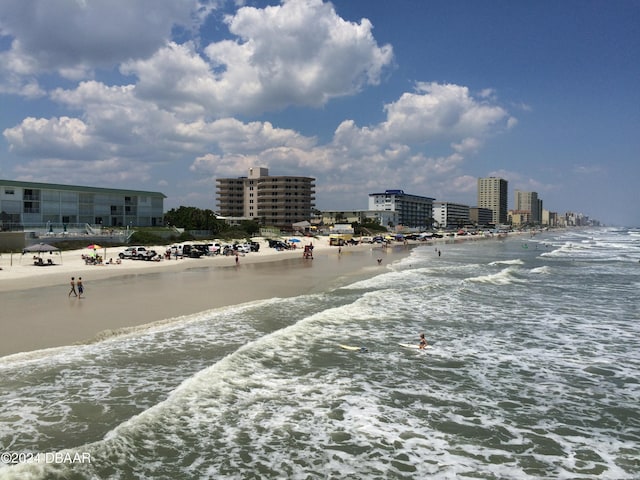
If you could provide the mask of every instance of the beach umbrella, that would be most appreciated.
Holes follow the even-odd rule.
[[[38,243],[40,244],[35,244],[24,248],[22,253],[27,252],[49,252],[56,251],[60,250],[58,248],[48,244],[42,243]]]
[[[288,242],[293,242],[295,243],[300,242],[300,239],[296,238],[292,238],[288,240],[290,241]]]
[[[35,244],[24,248],[22,252],[23,256],[26,253],[38,253],[39,257],[43,252],[57,252],[60,256],[60,260],[62,263],[62,257],[60,252],[58,248],[54,246],[48,244],[42,243]]]
[[[102,249],[103,247],[97,244],[91,244],[86,248],[95,250]]]

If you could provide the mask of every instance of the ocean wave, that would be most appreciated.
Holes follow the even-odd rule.
[[[51,370],[15,369],[13,378],[3,378],[7,405],[2,417],[24,408],[24,422],[7,426],[23,447],[49,434],[49,441],[35,446],[60,448],[60,436],[74,436],[72,452],[90,452],[93,464],[21,466],[0,470],[0,478],[35,478],[384,478],[610,478],[629,479],[637,477],[638,407],[640,356],[636,347],[640,327],[634,294],[639,282],[629,265],[605,265],[587,260],[563,265],[509,241],[451,245],[441,258],[415,256],[409,263],[382,269],[380,276],[320,294],[265,302],[234,311],[220,311],[174,326],[79,347],[84,354]],[[414,343],[423,331],[433,348],[422,354],[397,346],[398,342]],[[93,417],[67,424],[73,410],[95,408]],[[128,402],[134,405],[109,425],[101,421]],[[369,347],[367,353],[339,349],[339,344]],[[61,420],[56,424],[46,424],[55,403]]]
[[[504,269],[497,273],[484,275],[465,279],[465,281],[476,283],[484,283],[496,285],[504,285],[526,283],[526,280],[518,278],[516,274],[517,270],[512,267]]]
[[[540,274],[549,274],[553,271],[552,270],[550,266],[540,266],[542,267],[537,267],[530,270],[531,273]]]
[[[511,260],[501,260],[490,262],[488,265],[492,266],[497,265],[523,265],[524,261],[520,259],[513,259]]]

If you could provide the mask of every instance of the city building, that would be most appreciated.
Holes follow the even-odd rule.
[[[537,192],[527,192],[519,190],[515,190],[515,200],[514,211],[522,213],[528,212],[529,214],[528,219],[523,223],[542,224],[542,200],[538,198]]]
[[[470,223],[470,207],[466,205],[448,202],[437,201],[433,203],[433,217],[437,225],[441,228],[461,228]]]
[[[407,194],[402,190],[387,190],[383,193],[375,193],[369,194],[369,211],[384,211],[397,212],[398,218],[398,225],[413,228],[427,228],[431,227],[433,220],[433,204],[434,198]]]
[[[386,211],[378,210],[376,211],[362,210],[356,211],[323,211],[313,218],[311,223],[321,229],[343,223],[352,224],[356,222],[361,225],[369,222],[373,222],[386,227],[399,225],[398,220],[398,213],[394,211]]]
[[[511,225],[515,227],[530,225],[533,223],[531,219],[531,212],[527,210],[509,210],[508,218]]]
[[[366,213],[368,212],[359,210],[361,211],[322,211],[320,215],[320,223],[323,225],[333,225],[343,223],[353,224],[355,222],[362,224],[367,219]]]
[[[380,225],[388,228],[393,227],[400,225],[398,212],[394,211],[378,210],[369,210],[364,212],[367,219],[374,221]]]
[[[81,228],[85,225],[103,227],[146,226],[162,225],[164,209],[163,204],[166,196],[159,192],[117,189],[4,180],[0,180],[0,230],[23,230],[33,228],[41,228],[45,225],[52,229],[65,229]]]
[[[557,212],[552,212],[548,210],[543,209],[542,212],[542,225],[551,226],[549,227],[554,227],[558,226],[558,216]]]
[[[483,226],[488,225],[493,223],[493,211],[487,208],[471,207],[469,215],[472,223],[479,226]]]
[[[267,225],[287,229],[291,228],[294,223],[311,220],[311,212],[315,204],[315,178],[294,176],[270,176],[267,168],[249,168],[247,177],[229,178],[218,178],[216,182],[218,211],[222,217],[239,218],[256,221],[262,225]]]
[[[492,222],[494,225],[507,224],[507,196],[508,182],[502,178],[494,177],[478,178],[478,207],[493,210]]]

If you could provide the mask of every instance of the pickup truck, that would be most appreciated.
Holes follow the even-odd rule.
[[[153,250],[148,250],[144,247],[140,246],[135,247],[127,247],[124,251],[119,253],[119,258],[122,259],[128,258],[138,260],[150,260],[158,254]]]

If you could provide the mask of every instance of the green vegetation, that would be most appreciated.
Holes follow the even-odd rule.
[[[166,225],[178,227],[187,230],[204,230],[212,232],[215,235],[229,228],[225,222],[216,218],[215,214],[212,210],[208,209],[203,210],[195,207],[189,207],[181,206],[177,209],[172,209],[164,214],[164,221]]]
[[[367,219],[361,224],[358,222],[353,222],[352,225],[355,235],[370,235],[378,233],[383,233],[387,232],[387,228],[379,224],[376,220],[372,219]]]
[[[166,238],[159,235],[155,234],[151,231],[145,230],[136,230],[131,236],[128,243],[139,245],[160,245],[170,243]]]
[[[242,221],[239,226],[230,226],[225,221],[217,219],[215,213],[211,210],[207,209],[203,210],[195,207],[188,207],[182,206],[177,209],[172,209],[165,214],[164,220],[166,225],[180,228],[186,230],[193,231],[210,232],[210,238],[231,239],[249,238],[259,232],[260,226],[256,221]],[[186,232],[173,240],[182,241],[193,240],[193,237]]]

